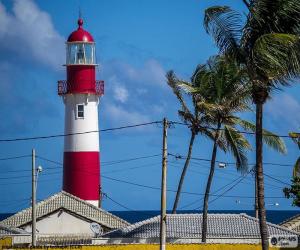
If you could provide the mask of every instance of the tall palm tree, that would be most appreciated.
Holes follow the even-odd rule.
[[[209,113],[211,108],[208,104],[204,105],[199,105],[200,95],[190,95],[192,102],[192,108],[189,108],[183,96],[182,89],[180,86],[186,86],[194,88],[198,88],[201,84],[205,83],[209,83],[211,80],[210,76],[211,65],[215,64],[217,61],[221,62],[221,60],[216,57],[211,57],[206,64],[202,64],[198,65],[194,73],[191,78],[191,82],[186,82],[177,78],[173,71],[169,71],[166,75],[167,83],[171,88],[173,92],[177,98],[181,106],[181,110],[178,111],[178,115],[189,128],[191,132],[187,156],[181,174],[177,189],[172,211],[173,214],[176,213],[184,180],[189,164],[192,152],[194,142],[196,135],[200,134],[208,137],[214,141],[214,133],[208,127],[207,121],[208,115],[213,115]],[[228,65],[228,68],[232,68],[227,73],[232,80],[236,82],[241,82],[243,78],[243,74],[236,65]]]
[[[167,83],[171,88],[173,92],[177,98],[181,106],[181,110],[178,110],[178,114],[182,121],[189,127],[191,134],[189,144],[188,151],[183,168],[181,174],[177,189],[172,211],[173,214],[175,214],[177,209],[184,181],[185,176],[189,165],[195,138],[199,133],[207,136],[211,138],[212,134],[210,130],[203,126],[203,109],[200,109],[197,105],[197,101],[195,95],[190,95],[192,102],[192,108],[189,108],[189,106],[185,100],[183,96],[182,90],[179,86],[182,84],[187,84],[187,83],[177,78],[173,71],[170,71],[166,73]],[[191,79],[190,85],[194,87],[198,86],[195,80],[195,75],[193,75]],[[200,73],[205,74],[205,65],[199,65],[197,69],[202,69],[202,72],[197,71],[199,75]]]
[[[249,11],[247,17],[243,18],[239,13],[234,11],[229,6],[214,6],[206,9],[205,13],[204,24],[207,32],[213,36],[217,45],[222,53],[229,55],[245,67],[251,84],[253,101],[256,106],[256,168],[260,230],[263,250],[268,249],[268,237],[264,199],[264,177],[263,179],[262,149],[263,105],[266,101],[272,90],[284,85],[288,85],[292,79],[299,76],[300,68],[299,24],[300,22],[300,2],[296,0],[243,0]]]
[[[246,153],[251,147],[244,135],[237,130],[237,125],[246,130],[255,131],[255,125],[238,117],[237,113],[250,110],[249,105],[249,101],[251,96],[249,92],[249,85],[244,84],[249,80],[245,77],[244,70],[231,60],[225,57],[217,56],[210,59],[206,66],[205,74],[200,73],[195,75],[197,76],[195,80],[196,84],[181,83],[180,86],[194,95],[197,102],[197,107],[203,111],[202,118],[202,126],[213,127],[213,146],[210,171],[207,182],[203,204],[202,242],[206,242],[207,228],[207,219],[209,195],[215,169],[215,165],[218,147],[225,152],[231,152],[235,158],[237,170],[243,173],[247,172],[247,160]],[[268,131],[264,131],[265,134],[273,136],[264,136],[265,143],[270,146],[281,152],[285,152],[285,146],[281,139]],[[206,107],[204,110],[202,107]]]

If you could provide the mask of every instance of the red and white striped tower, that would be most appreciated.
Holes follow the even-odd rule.
[[[91,203],[97,207],[99,203],[100,177],[100,161],[99,138],[99,132],[84,133],[91,131],[99,131],[98,122],[98,105],[100,96],[104,93],[104,82],[95,80],[95,69],[97,65],[95,57],[95,44],[92,35],[82,28],[83,21],[80,17],[78,21],[78,29],[70,34],[66,43],[66,60],[67,80],[58,81],[58,94],[63,97],[63,101],[65,105],[65,134],[75,134],[64,137],[64,157],[63,186],[63,190]]]

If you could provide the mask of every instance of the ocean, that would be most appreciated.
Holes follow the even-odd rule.
[[[156,216],[160,214],[160,211],[156,210],[148,210],[143,211],[109,211],[113,214],[131,223],[133,223],[147,219]],[[299,211],[295,210],[282,210],[284,211],[276,210],[267,210],[267,221],[275,224],[279,224],[280,223],[295,215],[300,214],[300,209]],[[210,210],[209,213],[245,213],[249,215],[250,216],[254,216],[254,211],[252,210]],[[0,215],[0,221],[14,214],[10,213],[3,213],[1,214]],[[195,211],[196,210],[185,210],[183,211],[178,211],[178,213],[199,213],[199,210]],[[168,211],[169,214],[172,211]]]

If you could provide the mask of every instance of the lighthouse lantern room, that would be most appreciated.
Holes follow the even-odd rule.
[[[96,72],[95,45],[93,38],[90,33],[82,29],[83,21],[80,17],[78,21],[78,29],[71,33],[66,43],[66,62],[67,80],[62,80],[58,81],[58,94],[62,96],[65,107],[65,128],[64,151],[63,190],[91,203],[98,207],[100,196],[100,159],[99,138],[98,115],[98,106],[100,96],[104,94],[104,82],[95,79]]]

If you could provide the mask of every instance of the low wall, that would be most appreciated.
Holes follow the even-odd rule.
[[[258,250],[262,249],[260,245],[239,244],[171,244],[166,246],[166,250]],[[77,249],[84,250],[159,250],[159,245],[155,244],[131,244],[129,245],[112,245],[88,246],[84,246],[78,245],[80,246],[60,247],[47,247],[49,246],[41,247],[37,247],[33,249],[40,250],[50,249],[53,250],[73,250]],[[15,248],[9,247],[11,240],[7,239],[0,239],[0,250],[5,249],[31,250],[34,248]],[[295,250],[300,248],[281,248],[286,250]],[[279,248],[269,248],[274,250]]]

